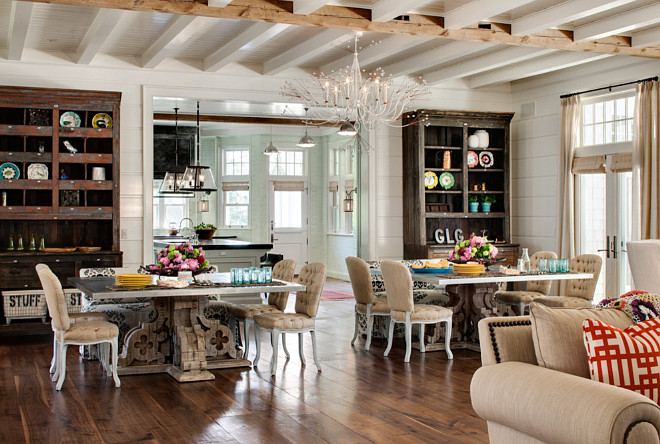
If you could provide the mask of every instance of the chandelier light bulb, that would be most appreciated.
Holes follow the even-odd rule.
[[[341,126],[337,133],[338,135],[347,136],[354,136],[358,133],[357,132],[356,128],[349,122],[344,122]]]

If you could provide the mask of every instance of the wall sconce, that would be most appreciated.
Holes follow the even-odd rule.
[[[354,201],[353,196],[352,198],[353,193],[357,193],[357,189],[356,189],[346,192],[346,196],[343,202],[343,208],[344,212],[353,212],[354,210]]]
[[[206,194],[202,195],[201,199],[199,202],[199,211],[202,212],[209,212],[209,203],[208,196],[211,192],[206,192]]]

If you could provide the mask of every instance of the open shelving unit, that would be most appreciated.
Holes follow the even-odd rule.
[[[0,290],[25,290],[42,288],[33,266],[40,262],[48,264],[64,283],[69,276],[76,276],[81,267],[121,266],[122,256],[119,245],[119,119],[121,92],[109,92],[13,87],[0,87],[0,164],[17,167],[18,177],[0,177],[0,192],[3,200],[0,209]],[[94,252],[50,253],[29,249],[29,242],[33,235],[37,246],[42,235],[47,248],[95,246],[102,249]],[[80,127],[60,126],[60,117],[70,110],[80,117]],[[93,117],[99,113],[109,114],[113,122],[111,128],[94,128]],[[43,178],[29,178],[28,172],[32,164],[44,165],[49,175]],[[11,237],[16,249],[18,237],[22,237],[24,250],[9,250]],[[94,180],[93,168],[103,168],[105,179]],[[66,140],[77,152],[70,152],[65,145]]]
[[[510,181],[509,170],[510,122],[514,113],[424,110],[429,119],[425,125],[411,125],[403,128],[404,208],[404,257],[409,259],[420,258],[446,257],[455,244],[454,232],[459,229],[466,238],[472,233],[479,235],[485,232],[489,240],[497,241],[501,254],[513,263],[517,255],[517,245],[510,243]],[[446,171],[454,177],[454,185],[445,190],[440,183],[432,189],[427,189],[424,184],[424,174],[428,171],[434,172],[439,178]],[[496,199],[489,213],[469,211],[469,197],[489,195]],[[484,150],[492,153],[494,162],[490,167],[468,166],[467,157],[469,151],[473,151],[479,156]],[[489,134],[489,146],[485,148],[468,148],[468,138],[480,129]],[[451,234],[448,241],[438,245],[435,236],[436,230]],[[443,160],[446,152],[451,158],[451,168],[443,169]],[[404,115],[404,123],[410,123],[412,118]]]

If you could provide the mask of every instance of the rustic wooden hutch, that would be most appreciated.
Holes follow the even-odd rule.
[[[81,267],[114,267],[123,265],[120,248],[119,205],[119,129],[121,92],[107,92],[13,87],[0,87],[0,191],[2,198],[0,209],[0,291],[41,289],[35,270],[36,263],[47,263],[64,283],[67,277],[77,276]],[[102,118],[94,117],[104,113],[112,119],[112,126]],[[85,251],[73,247],[101,247],[98,251]],[[52,251],[39,251],[42,236],[44,246]],[[36,250],[30,250],[30,244],[33,237]],[[17,249],[22,238],[23,250]]]
[[[466,238],[472,233],[479,235],[485,234],[490,241],[497,241],[496,245],[500,251],[499,257],[507,257],[507,263],[514,264],[518,254],[518,244],[510,244],[510,122],[514,113],[426,110],[429,119],[426,125],[411,125],[403,128],[404,257],[408,259],[419,258],[446,258],[455,246],[456,234],[461,234]],[[487,195],[495,199],[490,212],[469,212],[470,197],[480,200]],[[481,129],[489,134],[488,148],[468,148],[468,138]],[[486,150],[492,157],[492,162],[486,166],[472,163],[468,166],[468,153],[473,152],[479,159]],[[433,172],[440,182],[431,188],[425,187],[425,172]],[[443,173],[449,173],[444,177],[453,181],[453,185],[443,187],[441,179]],[[410,122],[411,116],[404,116],[404,123]]]

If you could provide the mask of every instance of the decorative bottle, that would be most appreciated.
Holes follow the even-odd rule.
[[[16,250],[19,251],[24,250],[23,241],[23,239],[22,234],[19,234],[17,244]]]
[[[40,251],[44,249],[45,247],[45,240],[44,235],[41,235],[38,250]]]
[[[36,249],[36,243],[34,234],[31,234],[30,237],[28,250],[33,251],[37,250]]]
[[[527,273],[529,273],[531,268],[531,264],[530,259],[527,248],[523,248],[521,258],[523,262],[523,271]]]
[[[7,250],[9,251],[13,251],[14,249],[14,245],[13,234],[9,236],[8,242],[8,246]]]

